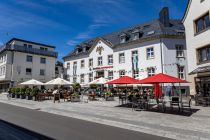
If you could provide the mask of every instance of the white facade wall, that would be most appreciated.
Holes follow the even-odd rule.
[[[205,31],[198,34],[196,34],[195,30],[195,26],[194,21],[203,15],[210,11],[210,1],[208,0],[206,0],[201,3],[200,0],[192,0],[189,8],[185,16],[184,20],[184,24],[186,32],[187,53],[188,65],[188,71],[189,73],[196,69],[196,68],[205,66],[210,65],[210,63],[200,64],[198,66],[197,61],[198,63],[197,58],[196,49],[203,47],[207,45],[210,45],[210,31],[209,29]],[[190,84],[191,94],[196,94],[195,87],[194,77],[197,77],[197,75],[189,75],[189,81],[191,82]]]
[[[170,64],[175,63],[177,62],[176,53],[176,47],[175,49],[176,44],[180,44],[184,46],[185,49],[186,47],[185,39],[163,39],[161,44],[160,40],[154,40],[130,45],[126,44],[115,48],[112,48],[102,41],[98,41],[98,42],[88,55],[72,57],[65,61],[64,63],[64,67],[67,68],[67,64],[70,63],[70,69],[67,69],[67,73],[70,77],[70,81],[73,82],[73,62],[77,61],[77,82],[80,82],[80,74],[85,74],[85,84],[89,83],[88,79],[89,77],[88,73],[91,73],[90,69],[88,65],[89,59],[93,58],[93,68],[94,68],[98,67],[97,62],[98,64],[98,57],[102,56],[103,58],[103,66],[109,66],[108,63],[108,55],[113,55],[113,68],[111,68],[105,69],[105,73],[104,77],[108,79],[108,70],[110,70],[114,71],[114,79],[119,77],[119,70],[123,70],[127,71],[125,75],[133,77],[132,76],[132,51],[138,51],[138,59],[139,57],[138,65],[139,71],[140,69],[139,75],[139,79],[142,79],[148,77],[147,68],[151,67],[155,67],[156,69],[156,74],[160,73],[162,72],[161,57],[161,47],[162,49],[162,54],[163,64]],[[177,65],[169,66],[163,66],[163,72],[173,76],[178,77],[177,66]],[[154,49],[154,59],[147,59],[147,56],[146,49],[151,47],[155,48]],[[119,54],[124,52],[125,56],[125,63],[120,64],[119,61]],[[104,48],[100,55],[96,50],[98,46],[102,46]],[[83,69],[80,68],[80,64],[81,60],[85,60],[85,68]],[[187,65],[186,59],[183,59],[182,65],[183,64],[187,70]],[[94,74],[94,78],[96,75],[96,70],[92,71]],[[185,52],[186,54],[186,49]]]

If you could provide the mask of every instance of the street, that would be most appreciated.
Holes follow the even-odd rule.
[[[114,140],[118,139],[123,140],[154,140],[152,139],[159,140],[168,140],[165,138],[138,132],[128,130],[109,126],[90,122],[63,116],[56,115],[35,110],[28,109],[14,106],[2,103],[0,103],[0,139],[6,140],[9,139],[13,140],[22,139],[20,140],[27,139],[43,139],[74,140]]]

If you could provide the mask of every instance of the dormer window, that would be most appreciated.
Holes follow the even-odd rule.
[[[138,29],[136,29],[132,32],[133,36],[133,40],[135,40],[139,39],[139,37],[140,33]]]
[[[120,43],[125,43],[128,39],[128,35],[124,33],[123,32],[120,36]]]

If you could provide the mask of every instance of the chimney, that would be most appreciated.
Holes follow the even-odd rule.
[[[169,11],[168,7],[163,7],[165,8],[162,8],[159,14],[159,19],[162,24],[166,27],[169,27],[170,25]]]

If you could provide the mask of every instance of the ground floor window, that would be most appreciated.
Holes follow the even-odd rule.
[[[92,82],[93,80],[93,73],[89,73],[89,82]]]
[[[73,83],[76,83],[77,81],[77,76],[75,76],[77,75],[73,76]]]
[[[133,70],[133,77],[135,78],[139,77],[139,71],[137,70]]]
[[[121,77],[125,76],[125,70],[120,70],[119,73],[119,77]]]
[[[184,70],[185,72],[184,66],[178,66],[178,78],[183,79],[185,79],[185,73]]]
[[[80,77],[80,82],[83,83],[84,83],[84,74],[81,74]]]
[[[153,67],[149,67],[151,68],[147,68],[147,71],[148,77],[156,75],[155,74],[155,68]]]
[[[113,71],[108,71],[108,80],[112,80],[113,78]]]

